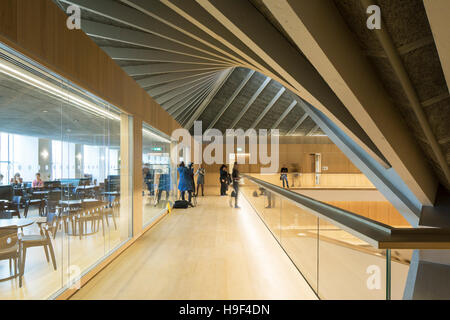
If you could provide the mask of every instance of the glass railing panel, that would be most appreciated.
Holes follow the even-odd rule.
[[[410,265],[412,257],[413,250],[399,249],[391,249],[391,300],[403,300],[404,291],[406,287],[406,283]]]
[[[354,236],[348,232],[320,218],[319,225],[318,286],[318,294],[322,299],[333,300],[345,300],[349,299],[358,300],[382,300],[386,299],[386,250],[380,250],[376,249],[368,243]]]
[[[299,207],[290,201],[282,199],[281,202],[282,211],[281,218],[281,245],[312,288],[317,292],[317,287],[318,247],[318,218]]]
[[[281,198],[275,194],[251,182],[247,182],[242,188],[242,190],[247,199],[272,233],[279,242],[280,240],[280,235],[281,231],[280,227],[281,205]]]

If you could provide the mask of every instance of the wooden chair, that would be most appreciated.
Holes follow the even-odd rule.
[[[118,218],[120,211],[120,199],[118,196],[110,205],[106,207],[103,214],[106,219],[107,225],[109,228],[109,217],[111,217],[113,221],[115,230],[117,230],[116,215]]]
[[[2,280],[7,280],[11,279],[19,275],[19,282],[19,287],[22,287],[22,276],[17,273],[21,271],[21,256],[20,245],[18,235],[18,226],[12,226],[8,227],[0,227],[0,260],[9,260],[10,275],[12,272],[12,262],[14,262],[14,274],[8,278]]]
[[[89,221],[91,224],[91,233],[94,233],[98,231],[97,225],[98,226],[99,215],[95,208],[92,207],[88,209],[79,210],[77,214],[75,216],[75,224],[78,228],[78,234],[81,241],[82,236],[86,235],[88,234],[87,229]]]
[[[51,239],[49,235],[48,229],[48,225],[44,224],[39,224],[40,230],[40,234],[34,235],[19,235],[19,241],[20,245],[22,254],[22,260],[21,265],[22,269],[20,273],[21,277],[24,274],[27,250],[28,248],[42,246],[44,249],[47,261],[50,262],[50,258],[51,256],[52,263],[55,271],[57,269],[56,260],[54,251]],[[48,256],[50,252],[50,257]]]

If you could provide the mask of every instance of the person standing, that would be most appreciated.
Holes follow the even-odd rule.
[[[4,178],[3,174],[0,174],[0,185],[3,185],[3,178]]]
[[[201,185],[202,195],[203,198],[204,194],[204,186],[205,174],[205,170],[202,166],[201,164],[200,164],[198,169],[196,173],[197,177],[198,175],[197,182],[197,191],[196,193],[198,197],[199,192],[199,188]]]
[[[195,177],[194,170],[194,165],[191,161],[188,167],[190,179],[191,185],[191,190],[187,192],[189,192],[189,197],[191,200],[193,193],[195,196],[195,189],[196,191],[195,182],[194,175]],[[191,202],[190,200],[189,202]]]
[[[148,192],[149,190],[149,195],[154,195],[154,171],[151,169],[146,167],[143,169],[144,181],[144,182],[147,186]]]
[[[238,202],[239,187],[240,175],[238,168],[238,164],[239,163],[235,162],[233,168],[231,176],[232,180],[232,184],[234,193],[235,203],[234,208],[239,209]],[[230,199],[230,206],[232,206],[232,196]]]
[[[160,174],[158,183],[157,200],[155,206],[159,204],[161,200],[162,193],[164,190],[165,194],[165,198],[166,202],[168,201],[170,193],[171,182],[170,179],[170,167],[166,169],[169,171],[166,173],[162,173]]]
[[[179,166],[177,170],[180,176],[179,181],[178,188],[181,194],[181,197],[184,202],[185,198],[185,193],[188,192],[189,196],[188,201],[191,206],[192,206],[191,202],[192,190],[192,185],[191,178],[189,170],[185,165],[183,161],[182,161]]]
[[[280,181],[281,180],[282,180],[283,186],[284,189],[287,185],[288,190],[289,189],[289,185],[287,176],[288,170],[289,169],[285,166],[284,165],[281,169]]]
[[[226,191],[227,187],[228,174],[226,165],[224,163],[220,168],[220,183],[221,185],[220,190],[220,194],[221,196],[225,196],[227,195]]]

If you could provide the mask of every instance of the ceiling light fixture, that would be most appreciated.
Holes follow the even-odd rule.
[[[28,72],[23,70],[12,64],[6,61],[2,60],[0,63],[0,72],[21,81],[33,86],[41,90],[51,94],[55,96],[66,100],[78,106],[88,110],[93,111],[98,114],[106,117],[112,119],[120,121],[120,117],[110,112],[106,111],[92,103],[86,100],[61,89],[54,85],[46,81],[41,79],[34,75]]]

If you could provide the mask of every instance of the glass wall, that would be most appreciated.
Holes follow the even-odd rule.
[[[0,238],[2,250],[0,257],[0,299],[44,299],[52,297],[68,287],[77,287],[80,277],[131,237],[132,209],[131,193],[132,179],[131,137],[132,119],[114,107],[76,87],[28,60],[28,67],[24,69],[23,60],[5,51],[15,62],[0,59]],[[3,255],[3,247],[8,252]]]
[[[176,195],[175,191],[176,183],[176,167],[171,161],[171,142],[169,138],[153,129],[153,128],[144,123],[143,126],[143,144],[142,148],[143,152],[142,159],[143,168],[142,172],[143,176],[142,194],[143,200],[143,223],[144,227],[150,224],[167,211],[168,204],[172,204]]]

